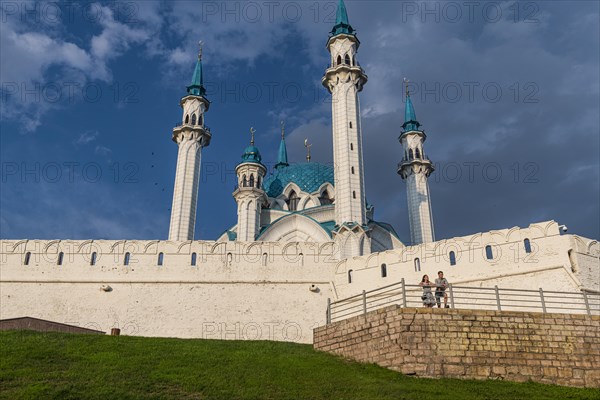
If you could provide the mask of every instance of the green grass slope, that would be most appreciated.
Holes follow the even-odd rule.
[[[42,333],[22,331],[0,332],[0,399],[272,399],[553,399],[600,399],[599,391],[529,383],[515,383],[499,381],[470,381],[447,379],[438,380],[409,377],[377,366],[349,362],[338,357],[314,351],[311,346],[289,343],[237,341],[193,340]]]

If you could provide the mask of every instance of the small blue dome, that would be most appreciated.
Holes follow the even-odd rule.
[[[245,150],[243,155],[242,156],[242,163],[247,162],[261,163],[262,158],[260,154],[259,150],[256,146],[252,145],[249,145]]]
[[[286,186],[293,181],[301,190],[308,193],[312,193],[317,191],[322,184],[329,183],[334,186],[334,170],[332,166],[315,163],[303,163],[301,164],[294,164],[287,166],[282,166],[276,169],[272,175],[265,179],[263,186],[265,191],[269,197],[276,197],[281,195]]]

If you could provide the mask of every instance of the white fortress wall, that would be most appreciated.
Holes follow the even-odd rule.
[[[284,340],[308,343],[312,342],[312,328],[324,324],[327,299],[340,299],[405,279],[407,284],[417,284],[426,272],[433,280],[441,269],[453,285],[553,290],[560,291],[599,290],[600,267],[598,242],[572,235],[561,235],[557,222],[551,221],[531,225],[525,229],[516,228],[494,231],[414,246],[338,261],[339,252],[334,243],[227,242],[113,241],[74,241],[0,240],[0,319],[29,316],[108,331],[113,327],[120,327],[124,334],[204,338]],[[450,266],[449,251],[455,251],[456,265]],[[529,239],[532,252],[525,253],[524,239]],[[485,248],[491,246],[493,260],[487,260]],[[381,264],[386,264],[387,277],[381,277]],[[163,253],[163,266],[157,266],[159,253]],[[415,271],[415,258],[419,259],[421,271]],[[353,283],[348,284],[348,270],[352,270]],[[57,265],[60,252],[64,254],[62,265]],[[196,266],[191,265],[192,253],[196,253]],[[130,253],[128,265],[124,265],[125,253]],[[95,251],[96,263],[91,265],[91,256]]]
[[[600,243],[596,240],[589,239],[573,235],[571,238],[571,249],[569,253],[572,269],[575,274],[580,280],[585,289],[591,291],[600,292]]]
[[[598,277],[600,273],[597,242],[571,235],[561,235],[558,224],[553,221],[532,224],[527,228],[516,228],[493,231],[397,249],[341,261],[336,268],[335,284],[339,298],[344,298],[393,283],[405,279],[406,284],[418,284],[424,274],[428,274],[432,282],[437,276],[437,271],[442,270],[449,282],[456,285],[486,287],[499,287],[537,290],[541,287],[545,290],[578,292],[583,288],[598,288]],[[485,248],[489,245],[492,251],[493,259],[487,259]],[[525,251],[524,239],[530,240],[531,253]],[[450,251],[455,253],[456,265],[450,265]],[[569,256],[570,252],[579,266],[574,268]],[[382,263],[386,266],[387,276],[382,278]],[[349,271],[352,276],[352,283],[348,283]]]
[[[335,297],[331,280],[336,263],[333,243],[276,243],[129,241],[25,241],[2,241],[0,276],[0,318],[29,316],[108,331],[113,327],[122,328],[124,334],[229,339],[287,340],[308,343],[312,341],[312,328],[324,324],[327,297]],[[92,252],[97,252],[96,265],[90,265]],[[192,253],[196,253],[197,266],[190,266]],[[163,253],[163,266],[157,266],[159,253]],[[64,253],[62,265],[57,265],[60,251]],[[129,265],[124,265],[125,253],[130,253]],[[29,251],[29,265],[23,265]]]

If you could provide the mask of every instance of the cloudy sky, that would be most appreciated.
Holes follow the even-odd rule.
[[[248,140],[251,125],[258,131],[256,140],[266,162],[273,165],[279,141],[279,120],[286,120],[289,156],[295,163],[304,161],[303,139],[313,142],[313,161],[332,164],[330,103],[320,80],[329,59],[325,44],[335,18],[336,1],[312,2],[212,2],[39,3],[2,1],[0,28],[1,144],[0,238],[123,239],[167,238],[177,150],[171,139],[172,126],[181,120],[179,101],[191,79],[200,39],[204,41],[204,64],[211,108],[205,119],[213,134],[212,144],[204,150],[196,239],[213,239],[236,222],[236,207],[233,199],[234,169]],[[416,114],[427,133],[426,151],[437,167],[430,182],[436,237],[440,239],[554,219],[568,226],[571,233],[600,238],[599,2],[591,1],[422,2],[346,0],[349,16],[361,42],[358,58],[370,79],[361,95],[367,200],[375,205],[376,219],[393,224],[403,241],[409,242],[405,186],[395,170],[403,150],[397,140],[403,120],[403,77],[409,77]]]

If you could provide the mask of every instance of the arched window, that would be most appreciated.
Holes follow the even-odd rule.
[[[355,66],[357,65],[356,61],[356,57],[354,56],[353,55],[352,61],[352,65]]]
[[[197,262],[197,255],[194,251],[191,255],[191,266],[196,266]]]
[[[261,187],[261,180],[260,176],[257,176],[257,180],[256,187],[260,189]]]
[[[299,253],[299,262],[300,266],[303,266],[304,258],[304,257],[303,253]]]
[[[524,238],[524,245],[525,251],[526,253],[530,253],[532,252],[530,240],[526,238],[525,240]]]
[[[192,125],[196,125],[196,114],[192,114],[192,120],[191,118]]]
[[[203,125],[203,116],[201,113],[198,118],[198,123],[199,125]]]
[[[90,263],[91,266],[94,266],[96,263],[97,257],[97,253],[95,252],[93,252],[91,256]]]
[[[350,146],[350,150],[354,150],[353,145],[353,143],[351,143]]]
[[[158,266],[162,266],[164,261],[164,255],[162,252],[158,254],[158,258],[157,263]]]
[[[415,258],[414,261],[414,267],[416,272],[420,272],[421,271],[420,260],[419,258]]]
[[[492,247],[489,245],[485,246],[486,258],[489,260],[493,259],[493,254]]]
[[[128,251],[126,254],[125,252],[124,261],[124,265],[127,266],[129,265],[130,261],[130,254]]]
[[[267,265],[268,258],[268,254],[267,253],[263,253],[262,256],[262,265],[265,266]]]
[[[190,115],[186,114],[185,119],[185,124],[188,124],[189,122],[189,116]]]
[[[344,63],[347,65],[351,65],[351,62],[350,57],[347,53],[344,59]]]
[[[356,192],[354,191],[352,192],[353,198],[354,199],[356,199]]]
[[[386,276],[387,278],[387,267],[385,263],[383,264],[381,264],[381,277],[385,278]]]
[[[292,190],[289,196],[288,203],[288,209],[291,211],[296,211],[299,203],[300,199],[294,190]]]
[[[31,254],[31,252],[27,252],[25,255],[24,260],[24,264],[25,266],[29,265]]]
[[[352,282],[352,280],[353,270],[349,270],[347,275],[348,277],[348,283],[351,284]]]
[[[450,265],[452,266],[456,265],[456,260],[455,253],[454,251],[450,251],[449,255]]]
[[[349,128],[352,129],[353,127],[351,120],[349,123]]]
[[[342,59],[340,54],[337,58],[337,65],[340,65],[342,63]]]
[[[325,190],[319,198],[321,206],[322,205],[329,205],[333,203],[333,202],[329,195],[327,191]]]
[[[63,252],[60,252],[58,256],[58,258],[57,265],[61,265],[63,264],[64,254]]]
[[[351,173],[354,174],[355,174],[355,170],[353,166],[351,168]]]
[[[227,263],[230,265],[232,261],[232,253],[230,252],[231,253],[227,253]]]
[[[421,158],[420,153],[420,151],[417,147],[415,150],[415,156],[418,160],[419,159]]]
[[[246,175],[243,175],[243,182],[242,180],[243,187],[247,187],[247,180]]]
[[[254,175],[252,174],[251,173],[249,183],[250,187],[254,187]]]
[[[413,154],[413,150],[411,149],[409,149],[409,160],[412,160],[414,158]]]

